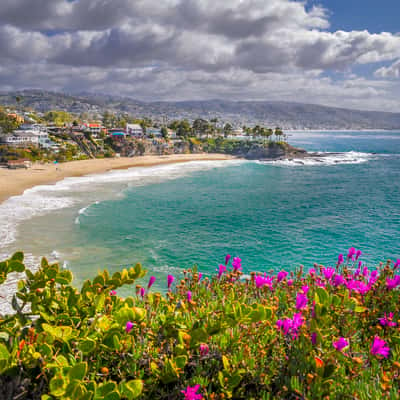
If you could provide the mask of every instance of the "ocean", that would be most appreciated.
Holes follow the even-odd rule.
[[[301,264],[310,269],[315,262],[330,265],[334,265],[338,254],[353,246],[363,251],[363,260],[369,265],[400,257],[400,132],[289,132],[289,143],[312,151],[332,153],[321,159],[266,162],[238,160],[228,161],[202,161],[117,171],[77,178],[68,178],[54,185],[40,186],[28,190],[21,196],[13,197],[0,205],[0,256],[4,257],[16,250],[24,250],[30,263],[36,263],[41,255],[72,269],[77,285],[104,268],[114,271],[139,262],[157,279],[155,287],[164,288],[168,272],[176,275],[195,264],[205,274],[213,274],[227,253],[241,258],[244,271],[293,270]]]

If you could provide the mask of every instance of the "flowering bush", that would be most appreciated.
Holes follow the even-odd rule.
[[[106,271],[85,282],[79,291],[71,285],[72,273],[44,260],[36,274],[24,269],[23,253],[17,253],[10,259],[0,263],[0,284],[10,271],[25,272],[25,279],[20,281],[12,303],[16,314],[0,317],[0,398],[109,400],[128,399],[322,399],[362,399],[399,398],[400,346],[399,314],[400,310],[399,293],[400,278],[396,274],[397,263],[388,262],[371,271],[359,261],[361,252],[351,248],[346,258],[340,255],[334,267],[315,266],[305,274],[302,266],[294,272],[281,271],[276,275],[257,273],[243,276],[241,259],[228,257],[218,268],[215,277],[205,277],[195,269],[184,271],[182,279],[170,275],[165,283],[166,295],[151,292],[155,276],[143,287],[136,285],[132,295],[124,299],[117,294],[120,286],[132,284],[146,273],[140,265],[110,275]]]

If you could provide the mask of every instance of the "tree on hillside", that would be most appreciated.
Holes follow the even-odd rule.
[[[63,111],[50,111],[45,114],[44,119],[49,122],[53,122],[56,126],[63,126],[68,123],[72,123],[74,119],[74,118],[70,113]]]
[[[179,122],[176,126],[176,132],[177,136],[183,137],[187,137],[191,135],[192,129],[190,123],[185,119],[186,120],[179,121]]]
[[[168,132],[168,130],[164,125],[161,129],[161,134],[164,139],[167,139],[169,135]]]
[[[282,136],[283,136],[283,132],[281,128],[280,127],[276,127],[274,133],[277,138],[277,139],[279,142]]]
[[[194,121],[192,126],[193,128],[194,134],[199,135],[203,135],[210,132],[210,127],[208,121],[207,121],[203,119],[199,118],[195,120]]]
[[[223,130],[224,134],[225,137],[229,136],[232,133],[233,129],[232,125],[230,123],[226,123],[224,126]]]
[[[19,124],[15,118],[11,117],[5,112],[1,110],[0,111],[0,133],[2,133],[6,134],[11,132],[18,128]]]

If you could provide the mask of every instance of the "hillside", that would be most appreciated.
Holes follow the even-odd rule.
[[[200,117],[206,119],[217,118],[221,121],[234,123],[236,125],[253,125],[257,123],[272,126],[278,125],[286,129],[400,129],[400,113],[394,113],[356,110],[290,102],[250,101],[236,101],[216,100],[169,102],[144,102],[128,98],[96,94],[87,94],[73,95],[35,90],[27,90],[18,92],[0,93],[0,104],[16,105],[16,96],[20,97],[20,105],[24,107],[31,107],[36,110],[43,112],[53,109],[59,109],[80,114],[84,112],[100,114],[106,110],[119,113],[127,113],[143,117],[158,119],[166,117],[170,120],[186,118],[192,120]]]

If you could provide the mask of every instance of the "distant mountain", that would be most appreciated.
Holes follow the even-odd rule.
[[[169,120],[186,118],[190,120],[201,118],[209,119],[216,118],[221,122],[230,122],[238,126],[260,124],[273,127],[280,126],[286,129],[400,129],[400,113],[355,110],[291,102],[251,101],[237,101],[215,100],[169,102],[165,101],[145,102],[135,100],[130,98],[98,94],[83,93],[78,95],[37,90],[27,90],[16,92],[0,93],[0,104],[7,105],[17,105],[16,96],[20,97],[20,106],[30,107],[39,112],[45,112],[49,110],[59,109],[74,113],[88,113],[99,116],[106,110],[119,113],[128,113],[138,117],[148,117],[159,120],[166,118]]]

